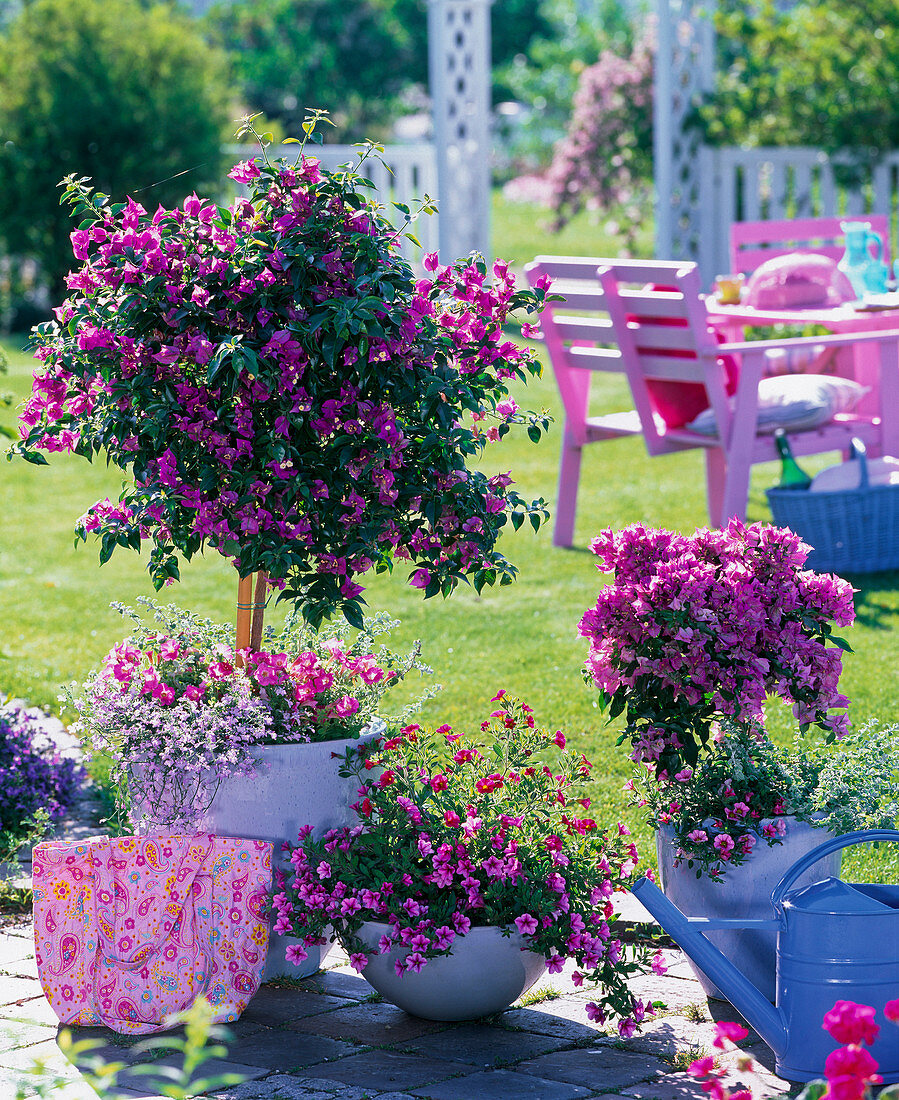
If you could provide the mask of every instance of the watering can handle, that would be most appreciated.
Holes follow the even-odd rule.
[[[873,240],[876,244],[876,253],[874,257],[875,262],[881,260],[883,255],[883,242],[880,234],[869,229],[866,234],[866,248],[868,241]]]
[[[876,841],[888,841],[899,842],[899,831],[886,829],[872,829],[851,832],[824,842],[796,862],[783,876],[772,892],[771,898],[773,907],[779,912],[786,891],[798,877],[811,868],[819,859],[833,852],[861,843]]]

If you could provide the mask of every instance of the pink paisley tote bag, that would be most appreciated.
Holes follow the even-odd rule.
[[[43,990],[61,1023],[107,1026],[121,1033],[148,1034],[162,1029],[165,1016],[188,1007],[202,994],[216,1007],[216,1021],[235,1021],[258,988],[266,956],[269,932],[265,909],[271,884],[271,845],[265,842],[205,835],[96,838],[77,843],[47,842],[36,846],[33,856],[34,930],[37,966]]]

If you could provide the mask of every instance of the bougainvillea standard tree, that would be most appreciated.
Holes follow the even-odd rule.
[[[502,329],[512,311],[538,312],[547,289],[518,292],[504,262],[488,267],[476,256],[444,268],[428,256],[420,280],[399,253],[399,233],[366,191],[366,181],[354,171],[325,172],[303,142],[290,162],[268,160],[240,163],[230,174],[249,191],[227,208],[191,195],[179,209],[148,211],[132,199],[120,205],[92,192],[86,179],[67,179],[64,197],[82,220],[71,237],[81,268],[67,277],[71,295],[32,339],[39,368],[15,450],[30,462],[44,463],[44,452],[72,451],[89,459],[101,454],[132,477],[117,502],[99,501],[78,521],[78,534],[99,537],[103,562],[119,547],[151,546],[148,568],[156,588],[179,576],[179,561],[209,547],[233,560],[244,583],[238,606],[248,606],[253,573],[277,586],[314,626],[337,611],[358,626],[362,620],[360,575],[406,563],[411,583],[428,595],[450,594],[462,578],[476,586],[510,583],[517,571],[496,548],[503,526],[539,525],[546,514],[543,500],[525,502],[504,473],[489,476],[473,466],[487,444],[519,424],[537,441],[547,418],[519,412],[507,384],[540,372],[535,357],[505,337]],[[318,118],[305,125],[308,140]]]
[[[648,766],[655,779],[687,781],[703,749],[713,744],[721,719],[764,727],[764,703],[772,694],[790,703],[801,733],[817,724],[831,740],[848,730],[848,715],[836,712],[850,702],[838,689],[846,641],[833,635],[831,622],[847,627],[854,619],[853,586],[840,578],[803,569],[810,549],[790,529],[731,520],[723,531],[701,529],[688,536],[635,524],[616,532],[608,529],[590,543],[599,568],[615,575],[580,621],[580,633],[591,641],[584,678],[599,689],[601,704],[614,719],[623,713],[626,727],[618,742],[630,741],[632,761]]]

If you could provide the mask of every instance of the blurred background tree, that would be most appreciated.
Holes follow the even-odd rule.
[[[427,0],[252,0],[219,0],[208,12],[204,21],[212,40],[230,53],[235,77],[248,104],[282,126],[286,134],[295,136],[301,128],[304,106],[315,105],[327,109],[335,126],[324,133],[326,142],[358,141],[367,136],[383,138],[397,117],[422,105],[426,96],[428,76]],[[517,58],[523,59],[534,41],[553,39],[560,16],[551,10],[561,4],[571,6],[575,0],[498,0],[490,6],[495,102],[515,94],[506,78]]]
[[[233,73],[250,110],[263,112],[267,118],[280,124],[288,136],[299,135],[307,106],[326,108],[335,127],[323,127],[324,140],[342,142],[382,136],[400,110],[400,95],[409,84],[427,77],[427,52],[420,57],[415,47],[415,32],[401,17],[401,7],[409,7],[417,19],[420,15],[414,2],[403,5],[387,0],[244,0],[236,4],[227,0],[212,7],[204,20],[213,41],[230,53]]]
[[[7,256],[35,258],[54,302],[64,296],[64,276],[73,264],[69,233],[73,227],[66,211],[59,208],[59,179],[70,173],[91,177],[99,190],[120,199],[130,193],[147,207],[176,203],[192,190],[222,179],[221,143],[229,128],[229,98],[224,56],[205,42],[194,21],[166,5],[143,6],[135,0],[32,0],[11,20],[0,37],[0,244]]]
[[[721,0],[716,20],[719,76],[714,94],[698,113],[707,139],[714,144],[810,145],[832,152],[847,150],[862,156],[899,148],[899,5],[893,0],[807,0],[787,8],[770,0],[747,4],[742,0]]]
[[[537,165],[548,163],[552,155],[552,145],[562,137],[569,125],[574,95],[584,69],[596,63],[604,49],[625,57],[634,46],[635,25],[643,21],[633,4],[626,6],[619,0],[595,0],[592,4],[578,0],[541,0],[534,8],[539,22],[528,39],[514,54],[502,58],[495,53],[495,85],[507,92],[509,98],[525,106],[529,111],[519,155]]]

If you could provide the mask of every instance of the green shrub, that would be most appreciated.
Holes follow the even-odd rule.
[[[786,9],[770,0],[747,6],[742,0],[723,0],[716,22],[719,78],[714,96],[701,112],[702,124],[710,141],[730,145],[814,145],[832,151],[853,150],[858,157],[899,147],[899,9],[893,0],[807,0]]]
[[[0,245],[9,253],[39,260],[54,300],[62,298],[63,279],[71,264],[68,215],[59,208],[59,179],[66,174],[90,176],[104,192],[117,195],[136,194],[149,207],[176,202],[191,191],[221,177],[220,146],[227,122],[224,58],[207,46],[191,22],[164,5],[143,6],[135,0],[35,0],[25,6],[0,40]]]

